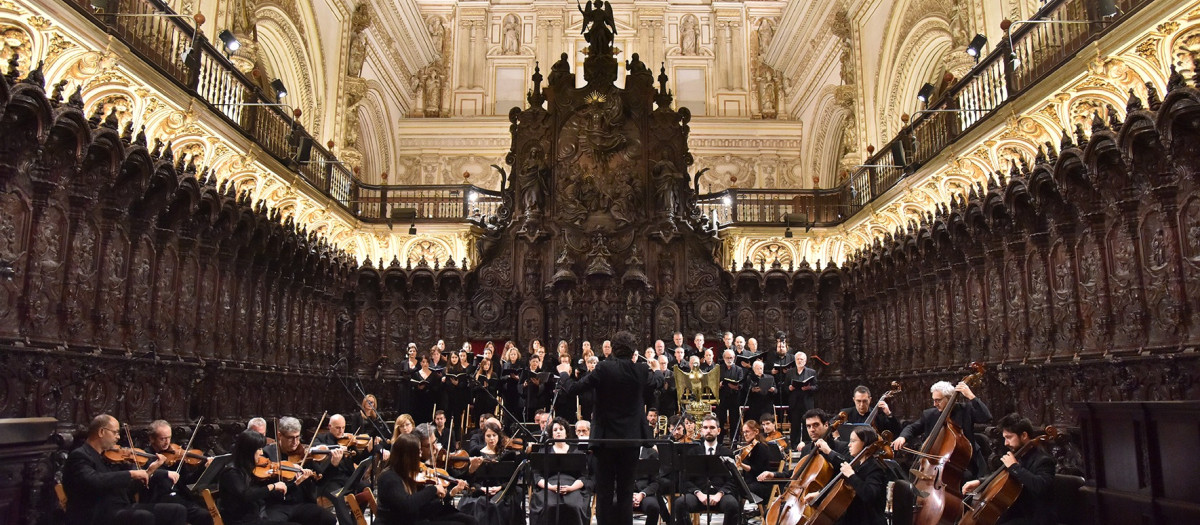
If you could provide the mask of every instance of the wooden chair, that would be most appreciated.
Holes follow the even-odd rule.
[[[344,498],[350,511],[356,525],[367,525],[367,522],[359,505],[355,494],[347,494]]]
[[[367,499],[368,507],[373,518],[377,515],[377,506],[378,506],[376,497],[373,491],[369,487],[364,491]]]
[[[203,489],[200,494],[209,513],[213,520],[213,525],[224,525],[224,523],[212,494],[212,491],[208,489]]]

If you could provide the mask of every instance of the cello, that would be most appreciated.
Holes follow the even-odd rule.
[[[941,524],[952,525],[963,515],[961,488],[963,484],[963,471],[967,468],[973,453],[973,444],[963,432],[974,429],[963,429],[950,417],[961,395],[957,389],[950,398],[917,455],[918,459],[912,471],[915,476],[913,483],[917,498],[915,510],[914,523],[925,525]],[[978,386],[984,371],[984,364],[973,363],[969,366],[976,372],[963,378],[962,382],[973,388]]]
[[[968,510],[959,521],[959,525],[991,525],[997,523],[1001,517],[1015,501],[1022,491],[1022,486],[1007,468],[1000,468],[984,479],[975,491],[971,502],[966,504]],[[1047,426],[1043,435],[1031,439],[1013,454],[1018,460],[1028,453],[1033,447],[1045,442],[1057,440],[1059,431],[1053,426]]]
[[[778,499],[772,502],[763,521],[764,525],[796,525],[803,517],[801,510],[803,506],[802,497],[810,491],[810,487],[825,486],[835,475],[831,464],[815,446],[812,451],[802,459],[793,472],[791,480]],[[830,424],[822,439],[828,441],[836,429],[847,420],[847,413],[841,412]]]
[[[885,392],[880,398],[879,402],[877,402],[862,424],[865,425],[869,425],[875,428],[874,421],[880,411],[880,403],[888,400],[892,397],[902,392],[902,388],[899,382],[893,380],[890,385],[891,389]]]
[[[809,506],[804,507],[804,525],[833,525],[841,519],[855,499],[856,491],[846,480],[846,476],[840,472],[821,491]],[[891,446],[892,433],[885,430],[874,443],[865,446],[851,461],[851,465],[856,467],[870,460],[883,459],[889,459],[894,455]]]

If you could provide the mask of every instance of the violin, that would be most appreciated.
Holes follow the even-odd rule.
[[[461,480],[450,475],[445,469],[428,467],[423,462],[419,464],[419,471],[425,476],[425,482],[431,484],[441,482],[445,482],[453,484],[458,484]]]
[[[338,439],[338,445],[347,449],[353,448],[359,450],[366,450],[371,444],[372,439],[369,435],[365,434],[351,435],[353,434],[343,434],[343,436]]]
[[[522,438],[510,438],[506,444],[504,448],[508,450],[523,451],[527,448]]]
[[[949,416],[956,409],[960,393],[955,390],[918,453],[918,458],[913,470],[915,477],[913,483],[915,491],[918,495],[915,512],[914,523],[934,525],[938,524],[953,525],[963,514],[964,506],[962,500],[963,471],[967,468],[973,453],[973,445],[964,433],[974,429],[963,429]],[[972,388],[978,387],[984,371],[984,365],[972,362],[971,367],[976,373],[964,377],[962,381]]]
[[[791,480],[780,496],[769,506],[763,525],[796,525],[803,517],[803,496],[814,488],[826,486],[834,476],[834,470],[831,464],[815,445],[812,451],[802,459],[793,472]],[[832,420],[822,439],[828,442],[833,434],[849,417],[845,412],[840,412],[836,419]]]
[[[196,449],[184,450],[179,444],[171,444],[167,451],[161,454],[166,458],[165,465],[170,467],[177,465],[181,460],[186,465],[192,467],[205,464],[211,457],[203,454],[203,451]]]
[[[123,463],[132,462],[140,468],[144,468],[151,463],[158,460],[158,455],[150,453],[138,448],[122,447],[115,447],[104,452],[103,455],[105,459],[112,463]]]
[[[283,461],[273,462],[268,458],[263,456],[256,459],[256,466],[252,473],[255,478],[261,481],[265,481],[275,478],[284,481],[292,481],[305,473],[305,469],[302,468],[289,461]],[[319,475],[313,474],[311,477],[319,479]]]
[[[1000,468],[983,480],[975,490],[973,500],[958,525],[989,525],[997,523],[1005,512],[1010,508],[1022,491],[1022,487],[1019,481],[1013,477],[1007,468]],[[1047,426],[1043,435],[1031,439],[1013,454],[1018,460],[1025,455],[1034,447],[1044,442],[1057,440],[1059,435],[1055,426]]]

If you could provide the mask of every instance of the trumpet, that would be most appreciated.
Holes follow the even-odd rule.
[[[659,416],[657,422],[654,432],[655,437],[659,437],[667,435],[668,432],[669,420],[667,416]]]

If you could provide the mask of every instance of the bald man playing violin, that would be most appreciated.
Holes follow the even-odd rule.
[[[187,522],[192,525],[212,525],[213,519],[197,494],[193,495],[185,488],[197,481],[212,458],[210,456],[204,464],[194,466],[185,463],[175,471],[176,466],[171,466],[171,470],[180,473],[174,484],[169,476],[154,476],[148,488],[148,494],[142,496],[144,501],[155,503],[177,503],[187,508]],[[156,420],[150,424],[149,431],[147,452],[164,457],[177,457],[173,461],[183,461],[182,450],[179,446],[172,443],[173,433],[171,425],[166,420]]]
[[[133,503],[131,497],[133,489],[147,487],[153,477],[166,476],[172,484],[179,479],[175,472],[156,471],[166,460],[161,455],[144,470],[125,463],[112,463],[103,457],[104,452],[116,448],[121,434],[121,427],[116,418],[102,413],[89,423],[86,442],[70,453],[64,467],[62,484],[67,496],[66,523],[99,525],[185,525],[188,511],[181,505],[172,503]]]

